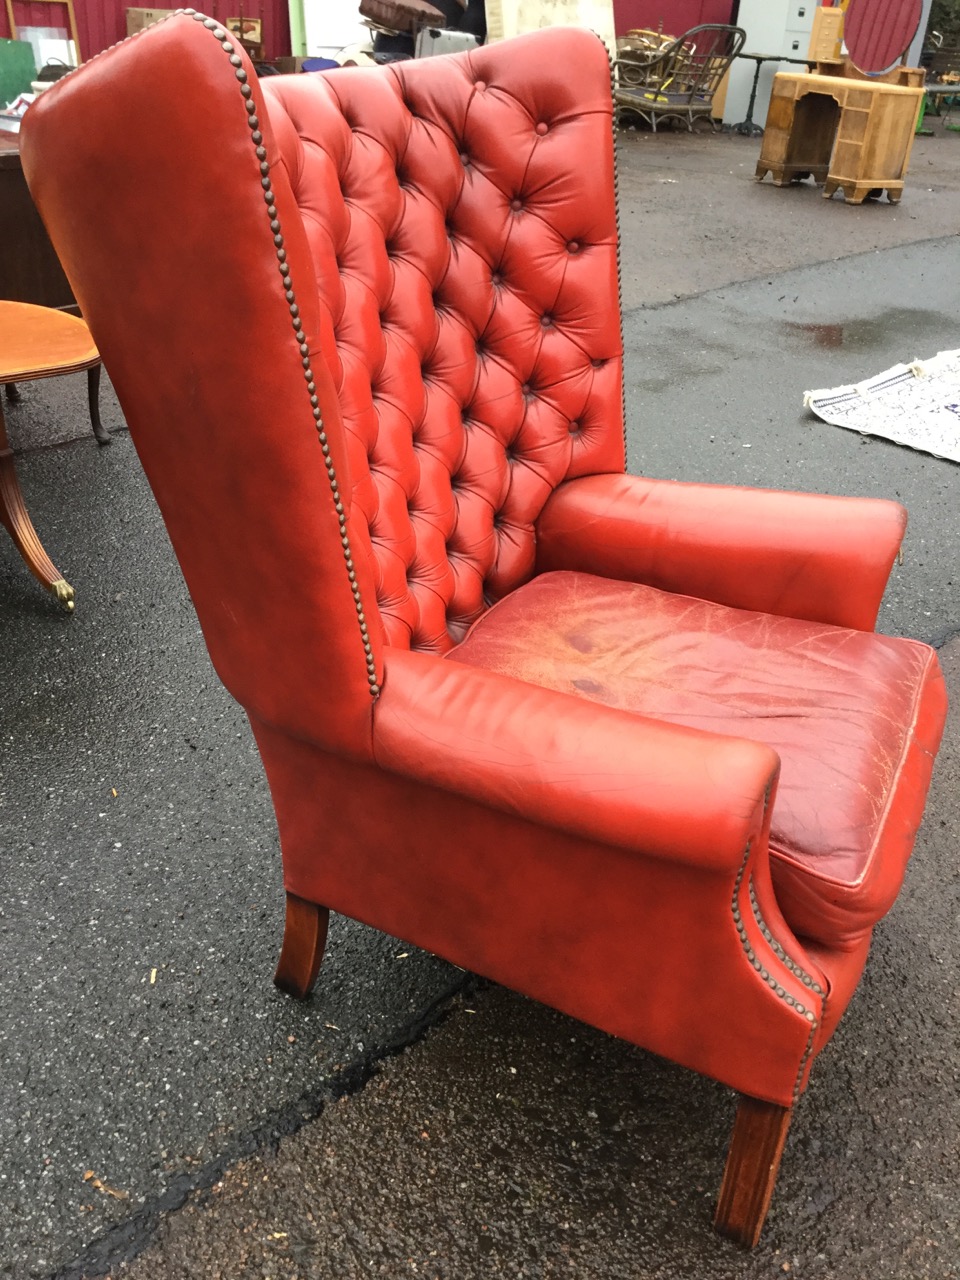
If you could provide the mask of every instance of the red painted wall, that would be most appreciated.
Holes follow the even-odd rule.
[[[123,0],[73,0],[82,55],[85,59],[126,37],[126,8],[131,7],[177,8],[176,0],[155,4],[130,5]],[[271,58],[290,54],[289,14],[286,0],[244,0],[242,7],[244,17],[263,16],[265,56]],[[28,0],[13,0],[14,17],[18,26],[61,26],[68,30],[66,5],[33,3]],[[239,15],[241,6],[236,0],[195,0],[193,6],[221,20]],[[0,37],[8,38],[10,34],[5,6],[0,6]]]
[[[705,23],[730,23],[736,0],[614,0],[615,31],[617,35],[622,35],[632,28],[643,28],[662,31],[666,34],[679,35],[693,27]]]

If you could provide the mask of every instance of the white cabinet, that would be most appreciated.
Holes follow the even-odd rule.
[[[736,24],[747,32],[743,52],[802,59],[808,54],[816,5],[808,0],[741,0]],[[753,60],[741,57],[735,60],[731,68],[723,118],[724,124],[738,124],[746,118],[752,85],[757,66]],[[789,63],[763,62],[760,68],[752,122],[760,126],[764,125],[774,75],[777,70],[802,71],[804,67]]]

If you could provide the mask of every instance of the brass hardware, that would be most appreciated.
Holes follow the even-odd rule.
[[[75,607],[75,593],[74,589],[66,580],[61,578],[50,585],[50,589],[57,599],[58,603],[68,612],[73,612]]]

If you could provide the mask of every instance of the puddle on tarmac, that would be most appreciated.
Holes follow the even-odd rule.
[[[802,340],[817,348],[834,348],[845,347],[852,350],[866,350],[888,344],[891,338],[896,339],[901,360],[910,360],[932,355],[943,349],[951,349],[958,339],[956,318],[943,313],[916,308],[893,308],[875,315],[857,318],[838,323],[782,321],[779,328],[787,338]],[[920,350],[918,345],[921,341],[931,348]]]

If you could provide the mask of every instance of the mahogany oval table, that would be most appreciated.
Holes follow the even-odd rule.
[[[110,438],[100,422],[98,404],[100,356],[84,320],[60,310],[24,303],[0,300],[0,382],[6,386],[7,398],[14,402],[19,399],[18,383],[87,370],[90,412],[95,435],[100,443],[108,443]],[[0,517],[30,570],[69,612],[74,608],[74,590],[48,557],[31,522],[16,474],[3,416],[0,408]]]

